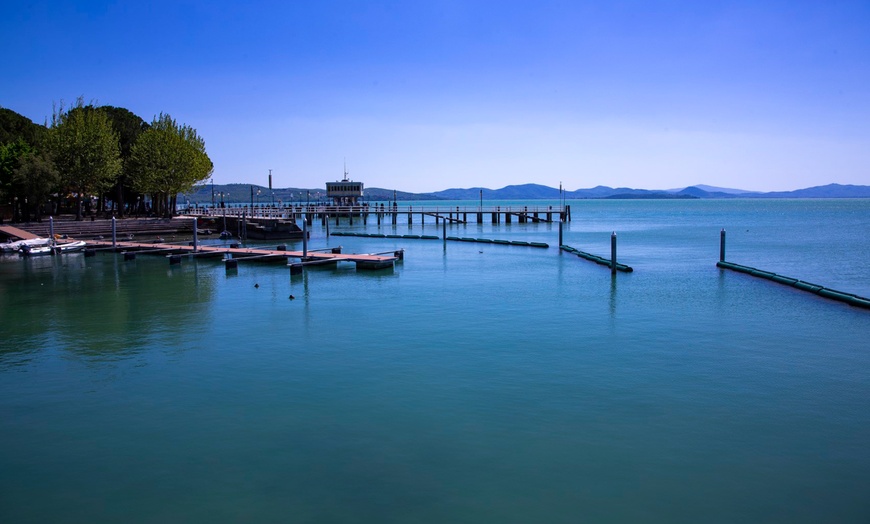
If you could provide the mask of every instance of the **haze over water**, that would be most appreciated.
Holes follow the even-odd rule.
[[[424,240],[328,237],[315,221],[310,248],[343,246],[344,252],[379,252],[405,248],[405,259],[391,271],[357,272],[352,264],[308,270],[294,278],[284,266],[245,263],[229,274],[218,260],[187,260],[172,268],[164,258],[141,255],[133,262],[108,254],[0,260],[0,521],[5,522],[729,522],[866,522],[870,516],[870,412],[865,408],[870,394],[870,313],[774,283],[718,269],[719,230],[727,229],[727,260],[870,297],[870,200],[792,200],[592,201],[572,201],[573,222],[565,225],[564,244],[608,257],[611,231],[618,234],[620,260],[636,271],[611,277],[609,270],[558,250],[558,224],[450,225],[449,236],[548,242],[550,249]],[[423,226],[415,224],[330,224],[330,231],[441,234],[431,219]]]

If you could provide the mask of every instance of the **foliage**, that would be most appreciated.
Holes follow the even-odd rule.
[[[152,121],[150,128],[141,134],[132,148],[129,163],[132,187],[138,191],[152,194],[155,198],[151,199],[167,214],[171,214],[177,194],[190,191],[195,185],[203,182],[209,177],[214,167],[205,150],[205,142],[191,126],[180,125],[168,115],[162,113]]]
[[[36,124],[29,119],[9,109],[0,107],[0,145],[16,142],[20,139],[32,146],[39,146],[44,138],[47,130],[44,126]]]
[[[85,106],[80,97],[74,106],[66,109],[61,105],[60,109],[55,109],[46,143],[61,176],[61,180],[76,196],[76,219],[81,219],[81,196],[100,192],[108,188],[120,174],[121,168],[118,133],[113,130],[111,122],[105,112],[90,105]]]
[[[112,127],[118,135],[122,168],[121,173],[113,186],[108,192],[117,205],[117,210],[120,216],[124,217],[125,203],[128,199],[135,200],[136,195],[134,190],[130,187],[131,176],[129,162],[133,145],[141,134],[151,126],[137,115],[124,108],[109,106],[102,106],[97,109],[105,112],[112,123]]]
[[[58,185],[60,178],[54,163],[45,150],[24,155],[21,159],[19,167],[15,171],[13,177],[13,184],[19,194],[24,196],[25,201],[38,208],[40,204],[48,201],[51,194]],[[38,211],[37,218],[42,215]],[[24,211],[29,215],[29,210]]]
[[[20,193],[16,190],[14,178],[16,170],[20,167],[22,159],[27,155],[33,153],[33,148],[22,138],[18,138],[16,141],[5,144],[0,144],[0,198],[0,202],[7,203]]]

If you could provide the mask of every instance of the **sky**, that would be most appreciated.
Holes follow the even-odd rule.
[[[572,190],[597,186],[669,189],[699,184],[759,191],[789,190],[831,183],[870,185],[870,1],[563,1],[557,0],[299,1],[188,1],[50,2],[25,0],[5,6],[0,25],[0,47],[4,52],[0,105],[43,124],[58,104],[76,99],[127,108],[149,122],[161,112],[197,129],[214,164],[213,182],[267,185],[270,168],[274,187],[320,188],[344,175],[370,186],[414,192],[533,183]]]

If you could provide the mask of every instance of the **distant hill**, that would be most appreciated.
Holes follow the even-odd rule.
[[[653,190],[602,186],[563,192],[565,199],[695,199],[772,198],[870,198],[870,186],[830,184],[791,191],[764,193],[702,185],[691,186],[674,190]],[[544,199],[555,200],[560,197],[559,189],[537,184],[508,185],[500,189],[476,187],[464,189],[454,188],[432,193],[413,193],[381,188],[365,188],[365,200],[369,202],[377,201],[381,202],[392,201],[394,197],[399,201],[452,200],[479,200],[481,196],[485,200],[529,200]],[[244,184],[208,185],[201,187],[180,199],[203,203],[211,202],[213,190],[216,202],[220,202],[222,193],[224,201],[237,204],[250,202],[252,188],[255,203],[267,204],[272,202],[279,203],[317,202],[325,200],[325,188],[276,188],[271,192],[263,186]]]
[[[513,185],[494,190],[486,188],[477,187],[468,189],[451,189],[439,191],[432,194],[442,199],[457,200],[472,200],[479,199],[483,190],[483,199],[496,200],[527,199],[555,199],[559,198],[559,189],[553,188],[537,184],[526,184],[522,185]]]
[[[818,186],[786,192],[770,192],[755,195],[766,198],[870,198],[870,186],[852,185],[829,184],[822,186]]]

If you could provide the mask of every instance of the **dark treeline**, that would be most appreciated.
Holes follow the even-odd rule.
[[[178,123],[163,112],[149,123],[125,108],[85,104],[81,98],[69,106],[54,106],[50,123],[40,125],[11,110],[0,107],[0,220],[10,219],[14,222],[36,220],[50,214],[72,213],[80,220],[89,215],[118,216],[148,214],[168,217],[174,214],[177,194],[190,191],[210,177],[214,166],[206,153],[204,141],[191,126]]]

